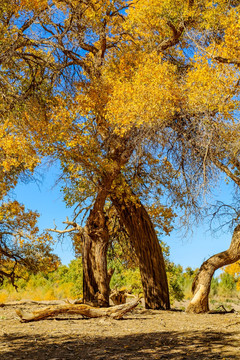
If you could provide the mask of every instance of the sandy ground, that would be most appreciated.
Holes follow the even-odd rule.
[[[135,360],[146,359],[174,359],[178,360],[197,359],[240,359],[240,313],[238,312],[221,315],[217,314],[194,315],[179,311],[156,311],[137,308],[131,313],[125,315],[124,320],[96,319],[87,319],[77,315],[68,316],[61,315],[55,318],[28,323],[21,323],[15,312],[16,308],[20,307],[28,311],[39,309],[44,305],[23,305],[7,306],[0,308],[0,360],[40,359],[38,360],[93,359],[99,360],[106,359],[114,360],[127,359]]]

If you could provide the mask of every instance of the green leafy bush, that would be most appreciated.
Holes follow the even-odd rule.
[[[219,285],[218,294],[222,296],[232,296],[236,294],[236,281],[233,276],[225,272],[224,272],[220,274],[220,280]]]

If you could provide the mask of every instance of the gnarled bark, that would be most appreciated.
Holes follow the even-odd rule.
[[[126,150],[126,143],[119,143],[119,146],[114,148],[109,161],[111,160],[111,170],[103,176],[99,188],[92,210],[91,210],[84,230],[81,234],[82,238],[83,258],[83,298],[84,302],[96,302],[98,306],[106,307],[109,306],[109,301],[110,289],[109,284],[113,271],[107,271],[107,253],[109,242],[109,234],[104,211],[104,207],[106,199],[110,191],[113,182],[120,172],[122,166],[126,163],[132,152],[132,148]]]
[[[91,212],[86,226],[82,234],[82,242],[83,282],[83,296],[84,302],[91,302],[95,303],[99,306],[105,307],[109,307],[109,302],[110,288],[109,284],[113,272],[108,272],[107,267],[107,253],[109,242],[109,235],[104,212],[100,209],[93,208]]]
[[[124,195],[120,196],[122,197],[112,196],[113,203],[119,215],[128,232],[136,252],[136,254],[139,260],[139,265],[145,300],[145,307],[151,309],[169,309],[170,305],[168,285],[163,254],[154,227],[148,214],[144,207],[138,199],[134,203],[129,197],[124,200]]]
[[[209,311],[209,303],[208,301],[211,283],[212,278],[216,270],[226,265],[234,263],[240,259],[240,224],[234,230],[231,243],[229,249],[227,250],[212,256],[201,265],[200,269],[193,282],[192,290],[194,295],[187,309],[187,312],[200,313],[205,313]]]
[[[110,289],[109,285],[113,271],[107,269],[107,259],[108,241],[108,237],[102,238],[101,236],[98,241],[93,241],[86,231],[83,236],[83,246],[82,244],[83,252],[82,256],[83,268],[83,296],[84,302],[91,302],[95,303],[99,306],[108,307],[109,305],[109,301]]]

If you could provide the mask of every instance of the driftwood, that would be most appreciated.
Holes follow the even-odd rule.
[[[126,304],[115,306],[108,308],[95,308],[85,304],[70,304],[58,305],[51,307],[47,307],[43,309],[31,312],[26,312],[20,309],[15,310],[18,316],[19,316],[22,322],[38,321],[44,319],[55,316],[61,314],[79,314],[85,317],[93,318],[104,317],[110,317],[117,320],[122,318],[126,313],[134,309],[138,304],[140,300],[135,300]]]

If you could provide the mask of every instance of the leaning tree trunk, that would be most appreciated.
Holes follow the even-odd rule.
[[[232,240],[229,249],[223,252],[214,255],[204,262],[200,268],[198,273],[195,278],[193,282],[192,290],[194,295],[187,309],[187,312],[200,313],[205,313],[209,311],[209,303],[208,301],[211,283],[212,278],[216,270],[226,265],[234,263],[240,259],[240,224],[234,230]]]
[[[163,254],[154,227],[148,214],[144,207],[138,199],[135,203],[129,199],[125,200],[123,195],[120,197],[113,196],[112,199],[114,205],[120,217],[128,232],[136,252],[138,258],[145,301],[145,307],[149,309],[169,309],[170,306],[168,285]]]

